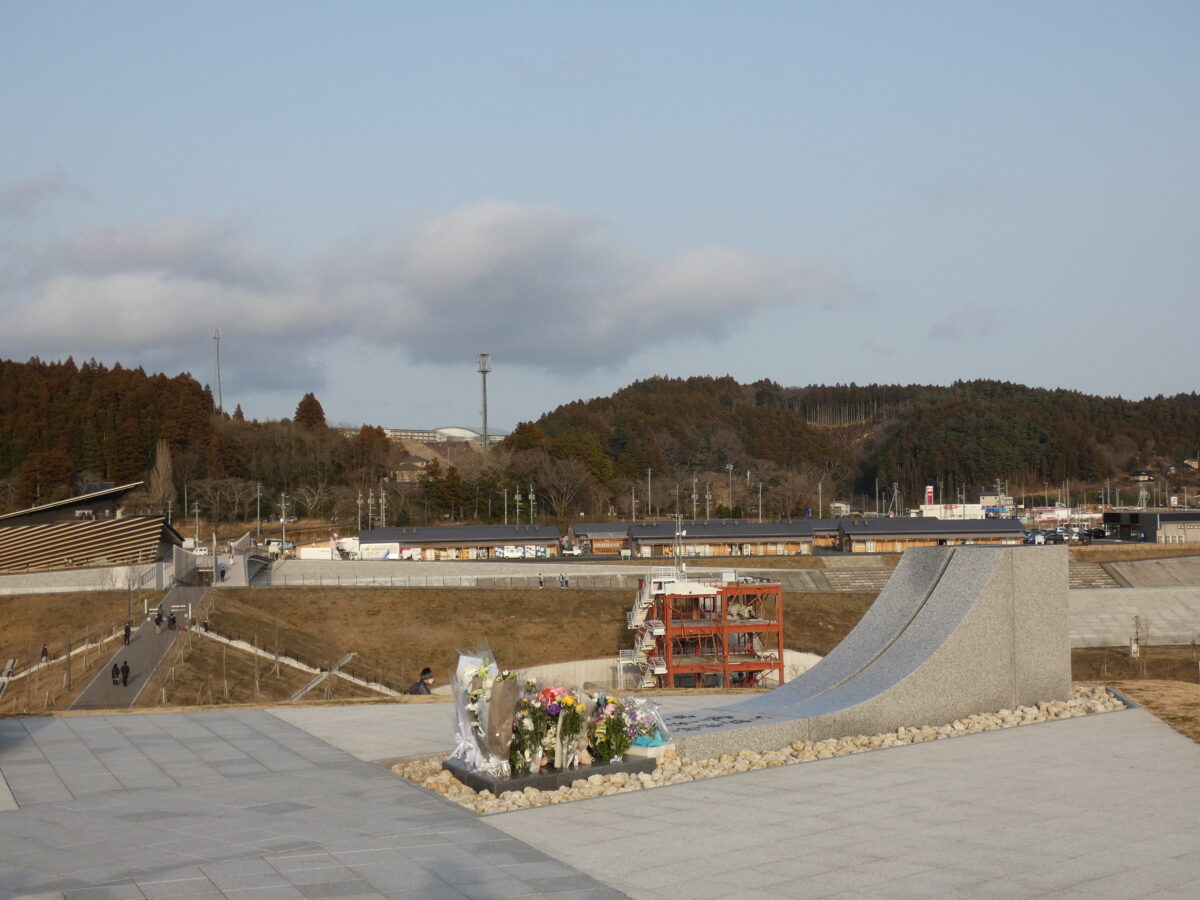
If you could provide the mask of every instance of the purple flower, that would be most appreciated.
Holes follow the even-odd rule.
[[[557,702],[551,701],[547,707],[547,711],[550,715],[555,716],[559,714],[561,707]]]

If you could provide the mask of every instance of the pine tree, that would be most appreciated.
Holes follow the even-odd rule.
[[[313,393],[309,392],[305,394],[297,406],[294,417],[296,424],[311,430],[323,429],[327,427],[325,416],[322,406]]]

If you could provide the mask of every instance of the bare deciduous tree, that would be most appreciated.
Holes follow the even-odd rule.
[[[319,482],[315,485],[305,485],[296,489],[295,494],[302,502],[309,517],[317,516],[331,497],[328,487],[323,483]]]
[[[536,480],[539,491],[556,514],[563,516],[569,515],[577,505],[585,503],[593,482],[590,472],[583,463],[576,459],[559,460],[546,456],[538,470]]]

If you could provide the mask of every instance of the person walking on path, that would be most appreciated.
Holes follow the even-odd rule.
[[[119,666],[114,662],[111,672],[112,682],[113,685],[117,685],[121,676],[121,671]]]
[[[127,623],[124,629],[124,645],[128,646],[130,643],[132,629],[131,628],[131,623],[127,622]]]
[[[539,589],[544,589],[544,580],[543,575],[539,572],[538,579]]]
[[[410,695],[431,695],[431,686],[434,680],[432,670],[427,667],[421,671],[419,680],[412,685],[409,690]]]
[[[40,659],[43,664],[47,663],[49,659],[49,655],[48,646],[44,643],[41,650]]]
[[[130,669],[127,661],[123,661],[120,670],[122,686],[127,686],[130,672]]]

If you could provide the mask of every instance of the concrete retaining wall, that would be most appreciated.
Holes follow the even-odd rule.
[[[170,578],[170,567],[159,564],[142,564],[129,566],[63,570],[50,572],[0,576],[0,595],[7,596],[27,594],[58,593],[80,591],[104,591],[134,589],[162,589],[166,586],[164,582]]]

